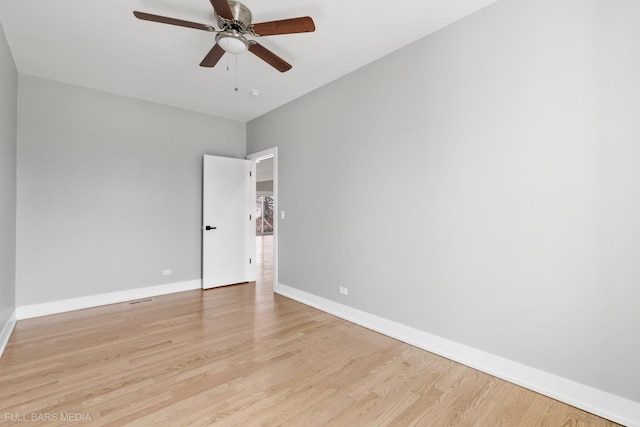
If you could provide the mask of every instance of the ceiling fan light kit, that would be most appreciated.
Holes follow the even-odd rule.
[[[247,40],[238,33],[218,33],[216,36],[216,42],[225,52],[233,54],[238,54],[244,52],[249,49],[249,44]]]
[[[216,21],[221,30],[217,30],[211,25],[203,24],[136,11],[132,12],[136,18],[149,21],[203,30],[216,33],[216,43],[199,65],[205,67],[214,67],[225,53],[239,54],[248,50],[255,55],[279,71],[285,72],[292,68],[290,64],[254,40],[247,39],[245,35],[257,37],[273,35],[301,33],[315,31],[315,25],[311,17],[303,17],[252,24],[252,14],[246,6],[239,2],[231,0],[210,0],[216,16]]]

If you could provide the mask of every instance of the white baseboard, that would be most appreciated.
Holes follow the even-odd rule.
[[[279,283],[275,287],[274,292],[354,323],[465,365],[550,397],[589,412],[629,427],[640,427],[640,403],[597,389],[488,353],[367,313]]]
[[[201,279],[179,282],[161,285],[89,296],[36,304],[16,307],[16,315],[18,320],[65,312],[75,310],[128,301],[136,299],[145,298],[201,288]]]
[[[0,334],[0,356],[1,358],[7,345],[14,328],[16,324],[16,310],[14,310],[10,317],[5,323]]]

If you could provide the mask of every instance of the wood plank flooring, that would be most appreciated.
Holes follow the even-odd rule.
[[[154,298],[133,304],[124,303],[19,321],[0,363],[0,425],[168,426],[278,426],[612,426],[616,424],[480,372],[342,320],[271,292],[272,269],[269,237],[258,241],[258,252],[263,261],[258,282],[204,291],[196,290]]]

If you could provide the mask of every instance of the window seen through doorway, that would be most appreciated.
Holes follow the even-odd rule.
[[[273,196],[267,195],[258,195],[256,199],[256,209],[257,213],[256,218],[256,235],[266,235],[273,234],[273,216],[274,200]]]

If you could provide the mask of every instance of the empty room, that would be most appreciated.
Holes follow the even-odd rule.
[[[640,426],[640,39],[640,2],[633,0],[412,0],[402,3],[325,0],[209,0],[160,1],[0,0],[0,425],[441,426]]]

